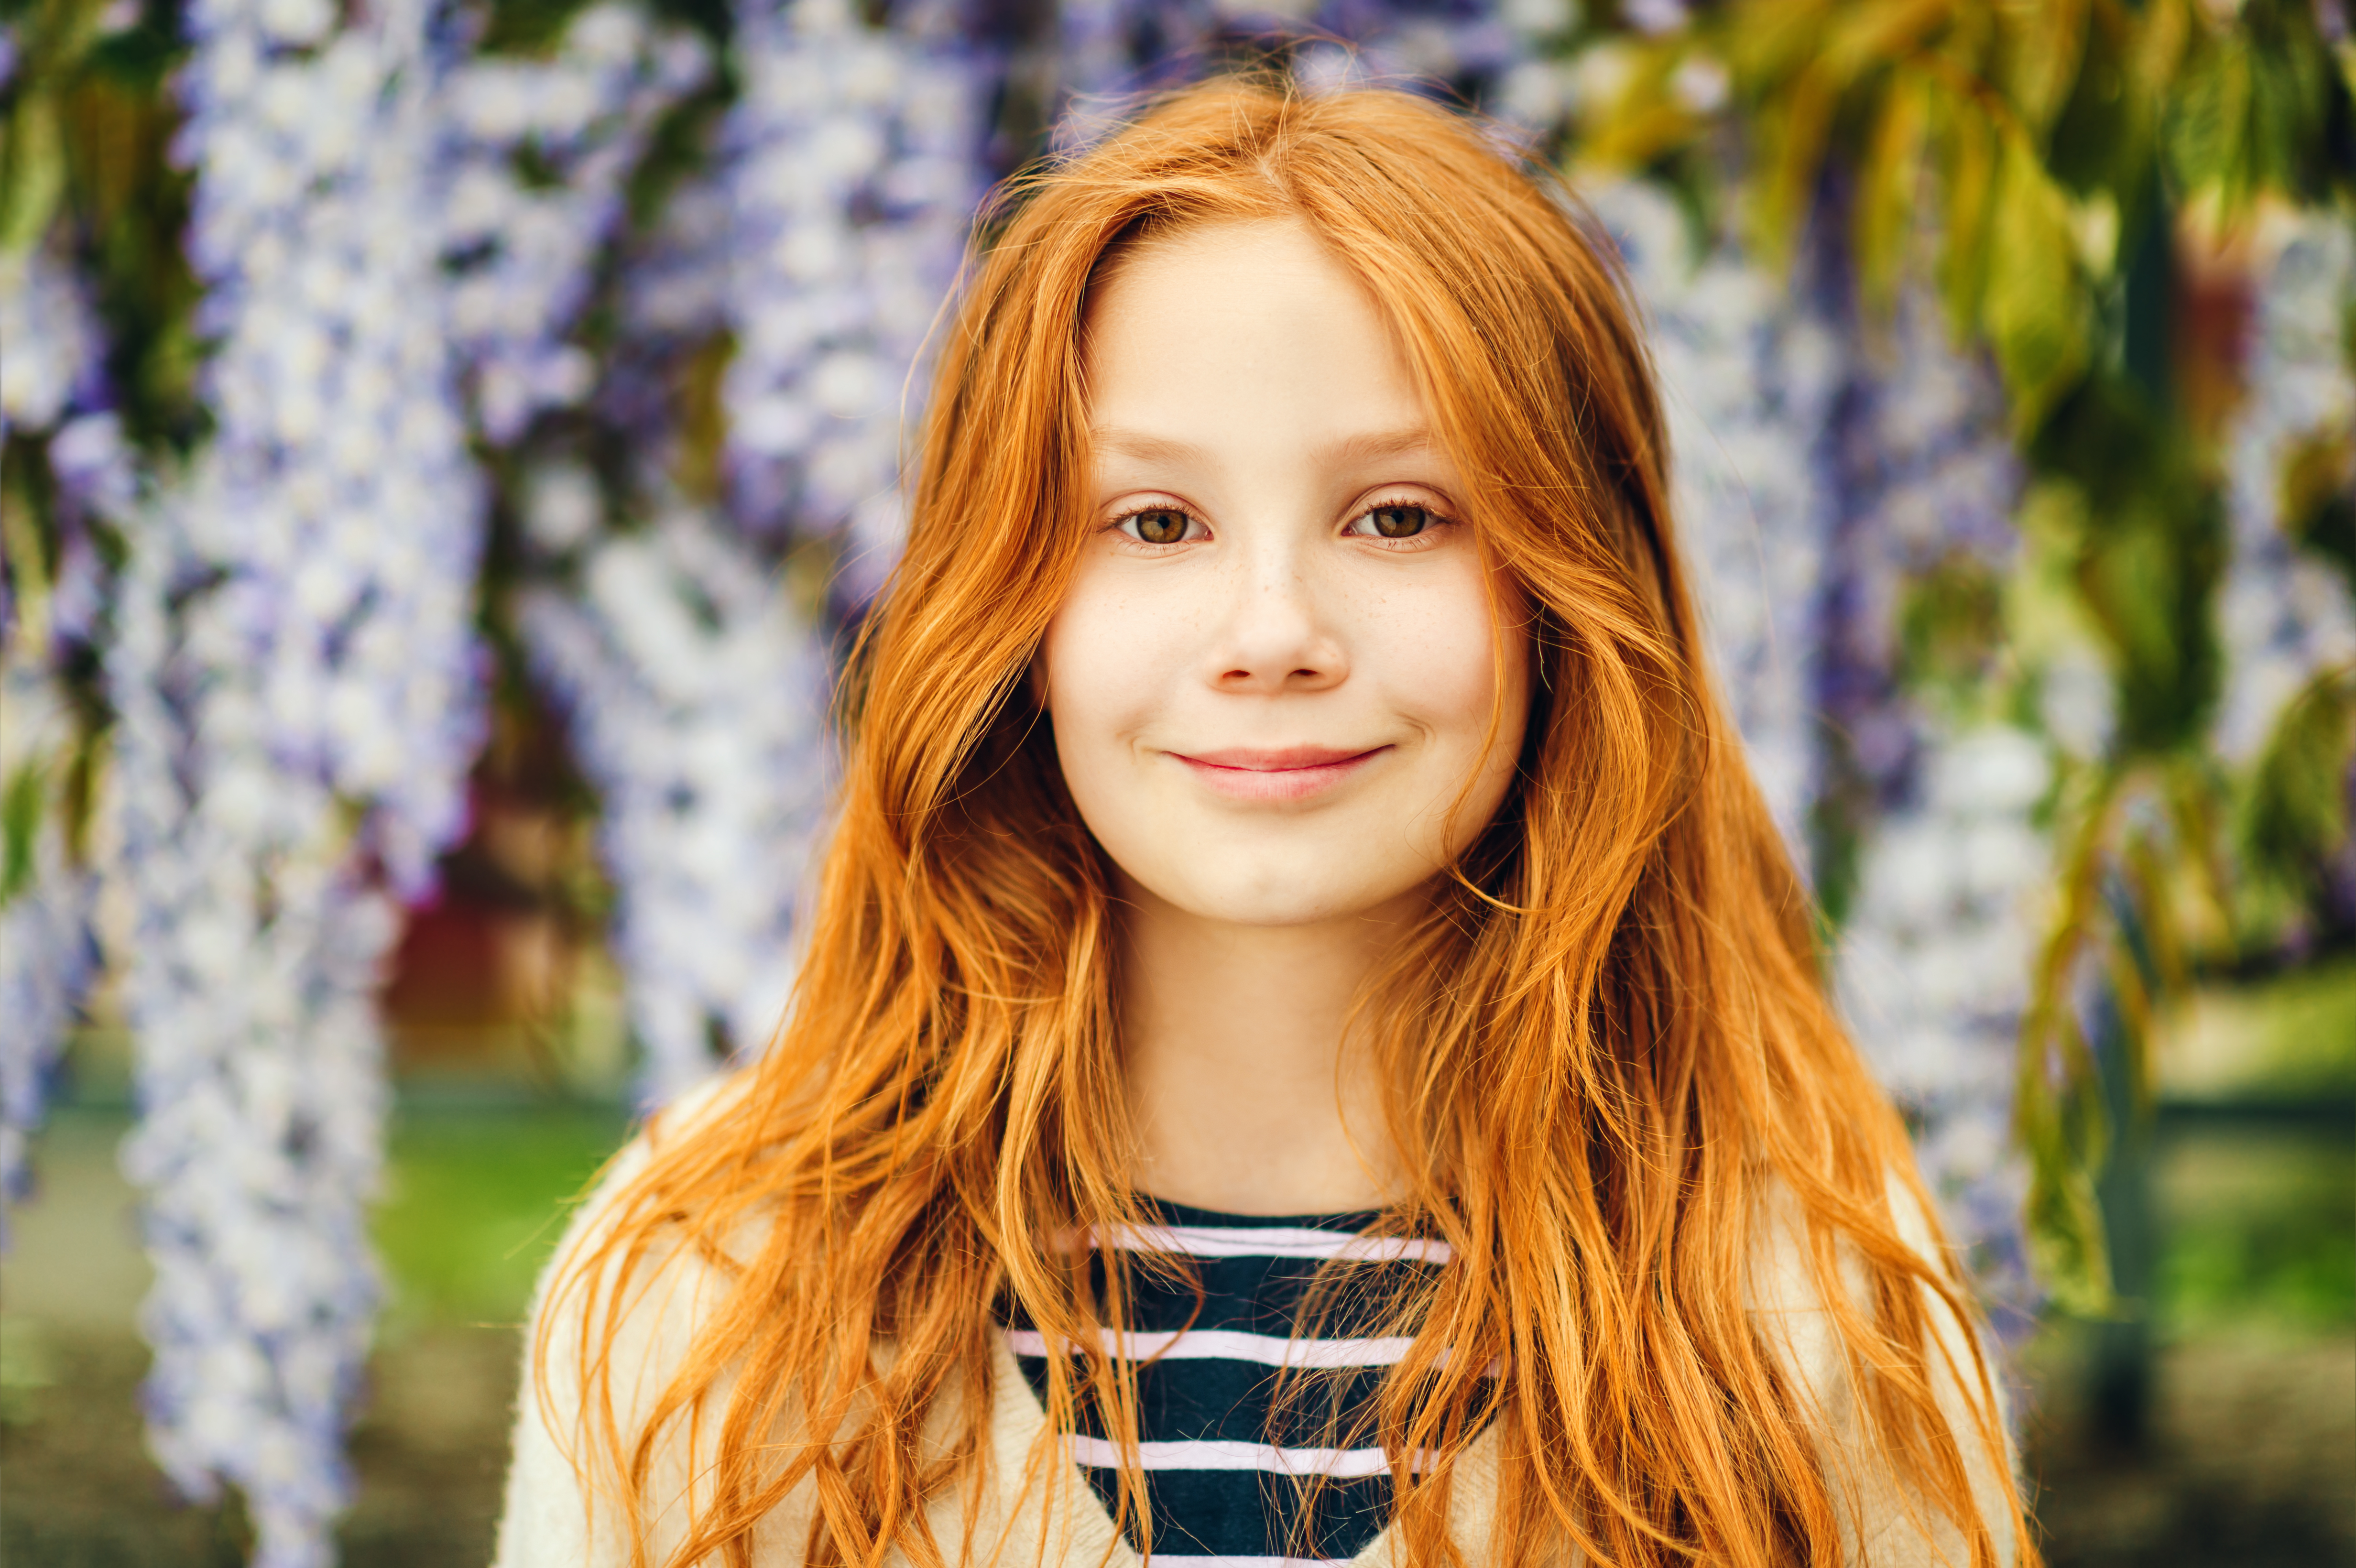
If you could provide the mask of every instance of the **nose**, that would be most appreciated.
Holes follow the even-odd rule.
[[[1207,652],[1206,673],[1216,690],[1241,695],[1269,695],[1321,690],[1338,685],[1348,676],[1347,656],[1324,598],[1298,559],[1285,549],[1252,551],[1227,587],[1226,609]]]

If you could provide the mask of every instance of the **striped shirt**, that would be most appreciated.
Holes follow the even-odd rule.
[[[1070,1456],[1113,1510],[1124,1458],[1139,1466],[1152,1519],[1153,1562],[1194,1568],[1268,1568],[1354,1557],[1388,1521],[1393,1481],[1383,1449],[1319,1445],[1337,1430],[1346,1435],[1410,1340],[1395,1335],[1350,1337],[1346,1305],[1319,1326],[1298,1323],[1310,1278],[1330,1260],[1352,1261],[1377,1272],[1351,1278],[1350,1300],[1385,1300],[1424,1283],[1449,1254],[1444,1241],[1365,1236],[1376,1212],[1278,1218],[1223,1214],[1147,1199],[1145,1225],[1101,1228],[1088,1238],[1099,1251],[1173,1253],[1188,1258],[1204,1288],[1199,1307],[1193,1288],[1141,1267],[1128,1270],[1128,1322],[1103,1329],[1108,1353],[1137,1364],[1140,1443],[1129,1456],[1085,1403],[1065,1439]],[[1009,1346],[1043,1403],[1051,1347],[1039,1332],[1019,1322],[1006,1330]],[[1286,1430],[1276,1430],[1271,1397],[1287,1367]],[[1301,1529],[1303,1492],[1313,1499],[1314,1516]]]

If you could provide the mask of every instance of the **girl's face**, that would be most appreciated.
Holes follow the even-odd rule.
[[[1287,926],[1381,912],[1411,898],[1487,825],[1507,790],[1524,734],[1528,681],[1524,638],[1499,635],[1499,610],[1518,619],[1519,596],[1486,565],[1460,509],[1463,482],[1437,445],[1403,358],[1373,299],[1297,222],[1267,220],[1193,229],[1128,256],[1091,306],[1086,347],[1094,460],[1086,543],[1069,594],[1048,629],[1038,669],[1065,777],[1085,821],[1125,876],[1125,892],[1224,923]]]

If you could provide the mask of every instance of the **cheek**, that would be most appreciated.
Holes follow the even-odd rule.
[[[1379,640],[1391,677],[1386,682],[1401,706],[1461,766],[1475,766],[1494,713],[1498,720],[1497,746],[1517,749],[1526,708],[1526,660],[1513,625],[1516,611],[1509,595],[1493,606],[1488,584],[1478,571],[1469,571],[1419,597],[1411,613]],[[1499,616],[1505,617],[1505,656],[1501,662]]]
[[[1164,645],[1151,605],[1111,592],[1083,570],[1049,626],[1033,667],[1034,690],[1050,717],[1067,774],[1109,759],[1152,711],[1164,681],[1151,650]]]

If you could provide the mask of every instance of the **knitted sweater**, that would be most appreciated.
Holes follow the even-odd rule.
[[[1820,1452],[1842,1514],[1843,1561],[1858,1568],[1920,1568],[1969,1561],[1957,1533],[1906,1492],[1873,1453],[1837,1333],[1815,1294],[1788,1202],[1769,1206],[1751,1308],[1794,1384],[1815,1403]],[[1090,1483],[1044,1432],[1045,1419],[1013,1354],[994,1339],[985,1477],[969,1514],[959,1487],[945,1489],[926,1509],[933,1537],[952,1563],[1144,1568]],[[609,1501],[584,1488],[566,1453],[578,1443],[578,1298],[550,1320],[547,1400],[534,1396],[530,1331],[495,1568],[622,1568],[631,1558]],[[676,1253],[618,1323],[612,1348],[616,1417],[630,1434],[685,1356],[697,1325],[728,1283],[719,1272]],[[688,1136],[714,1101],[703,1095],[662,1117],[654,1131],[632,1143],[575,1219],[541,1283],[531,1328],[541,1330],[550,1277],[597,1237],[608,1200],[644,1168],[654,1139]],[[647,1497],[666,1501],[648,1522],[648,1562],[660,1568],[683,1535],[682,1499],[707,1495],[691,1478],[712,1452],[713,1423],[659,1449]],[[1450,1530],[1467,1563],[1486,1562],[1496,1459],[1494,1425],[1467,1451],[1451,1499]],[[811,1502],[806,1487],[772,1511],[755,1531],[753,1560],[763,1568],[789,1568],[801,1561]],[[1963,1445],[1974,1492],[2005,1565],[2013,1562],[2012,1528],[1998,1479],[1967,1435]],[[1933,1299],[1928,1304],[1938,1338],[1968,1368],[1965,1329]],[[1939,1391],[1951,1424],[1968,1435],[1974,1401],[1944,1377]],[[1349,1562],[1370,1568],[1393,1568],[1396,1542],[1387,1530]],[[1931,1237],[1902,1194],[1893,1194],[1902,1230],[1927,1256]],[[1046,1456],[1046,1486],[1023,1484],[1036,1456]],[[954,1409],[936,1410],[932,1429],[947,1433]]]

